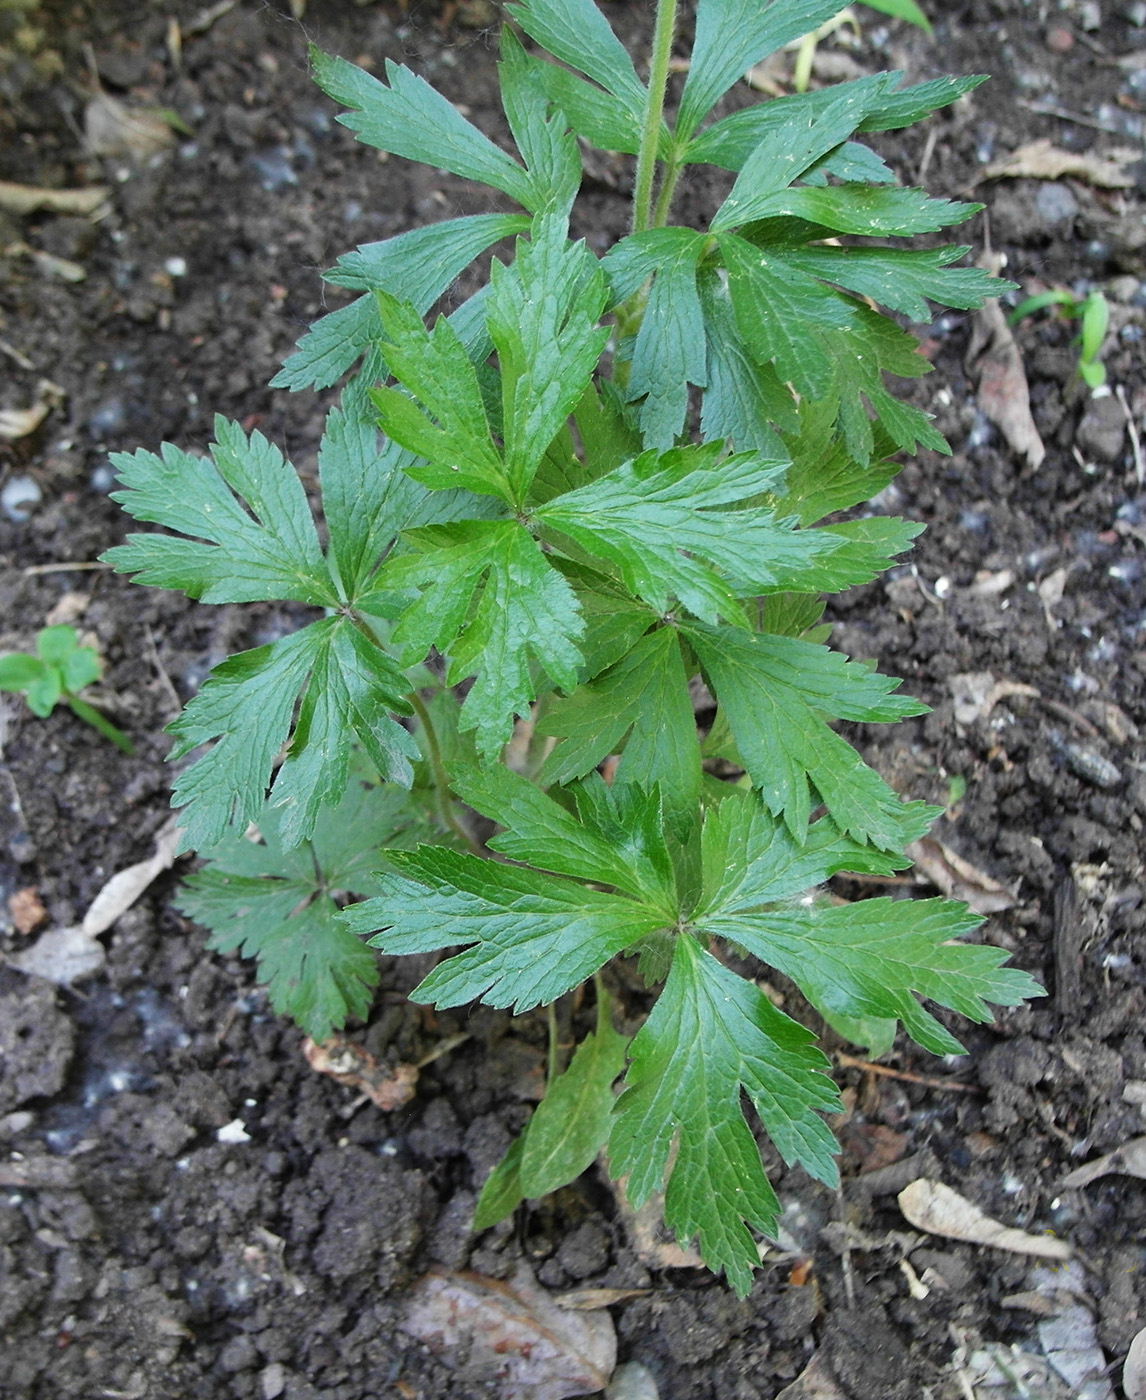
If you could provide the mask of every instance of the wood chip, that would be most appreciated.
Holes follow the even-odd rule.
[[[1068,1242],[1048,1236],[1035,1236],[992,1219],[971,1202],[940,1181],[920,1178],[904,1189],[897,1198],[902,1213],[911,1224],[931,1234],[1001,1249],[1014,1253],[1066,1260],[1074,1252]]]
[[[101,943],[75,926],[50,929],[40,936],[32,946],[8,958],[9,964],[28,975],[38,977],[60,986],[71,986],[101,971],[106,962],[106,951]]]

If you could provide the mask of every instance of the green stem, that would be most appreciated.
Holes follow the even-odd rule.
[[[548,1031],[548,1061],[546,1087],[550,1086],[558,1075],[559,1069],[559,1031],[556,1007],[556,1001],[548,1004],[546,1008]]]
[[[134,745],[128,737],[91,705],[75,696],[67,695],[64,698],[75,715],[87,723],[127,755],[133,755],[135,751]]]
[[[485,854],[479,845],[459,820],[453,808],[448,776],[445,769],[435,728],[428,710],[418,694],[414,691],[408,698],[422,726],[434,781],[440,818],[443,824],[459,838],[473,854],[480,856]]]
[[[675,32],[677,0],[657,0],[657,8],[645,119],[639,151],[634,196],[632,232],[641,232],[649,227],[652,208],[652,193],[673,39]]]
[[[652,219],[652,227],[659,228],[664,227],[667,223],[672,200],[682,170],[674,158],[670,158],[666,163]]]

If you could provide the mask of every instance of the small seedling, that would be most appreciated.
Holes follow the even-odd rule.
[[[361,142],[491,187],[490,210],[410,230],[344,255],[326,278],[359,296],[314,324],[272,383],[296,391],[344,384],[317,451],[325,533],[320,537],[298,472],[266,438],[219,418],[208,458],[171,445],[114,456],[123,508],[171,533],[136,533],[106,556],[117,570],[213,604],[288,601],[315,609],[304,628],[220,663],[172,726],[175,761],[201,750],[174,783],[184,844],[209,856],[181,904],[214,931],[214,946],[255,955],[274,1002],[318,1041],[366,1010],[379,975],[370,950],[433,957],[414,999],[449,1008],[477,1002],[525,1014],[591,987],[597,1022],[564,1068],[552,1028],[548,1097],[479,1196],[476,1227],[572,1180],[604,1150],[634,1207],[663,1191],[667,1224],[743,1295],[779,1212],[756,1136],[834,1187],[836,1145],[824,1118],[841,1104],[813,1035],[740,970],[747,954],[787,977],[830,1026],[880,1052],[898,1029],[939,1055],[961,1047],[923,999],[978,1021],[1041,990],[997,948],[962,941],[981,920],[951,900],[870,898],[841,906],[816,892],[832,875],[891,876],[940,810],[900,797],[834,725],[891,722],[926,710],[892,680],[828,647],[823,596],[872,580],[908,549],[920,526],[871,512],[840,519],[889,484],[898,452],[950,451],[925,412],[889,393],[884,376],[919,377],[931,368],[890,312],[927,322],[930,301],[966,309],[1011,286],[961,263],[966,247],[906,248],[899,240],[966,220],[980,208],[904,188],[860,135],[907,126],[979,85],[975,77],[904,86],[886,73],[712,117],[747,69],[834,16],[839,0],[698,0],[690,63],[675,113],[666,111],[678,6],[659,0],[647,83],[594,0],[519,0],[503,33],[499,83],[513,155],[410,69],[389,61],[383,79],[314,51],[314,74]],[[630,233],[600,257],[568,228],[582,178],[582,144],[636,156]],[[679,182],[706,164],[735,177],[703,230],[670,222]],[[427,327],[426,314],[476,258],[490,271],[482,290]],[[703,683],[716,708],[699,729],[693,699]],[[630,1040],[614,1025],[618,999],[630,1025],[649,1015]]]
[[[30,709],[40,718],[46,718],[58,703],[63,702],[79,717],[128,755],[134,753],[134,747],[127,737],[91,704],[80,697],[79,693],[98,679],[101,673],[100,659],[93,648],[80,645],[77,632],[70,626],[61,624],[43,628],[36,637],[36,655],[17,652],[0,655],[0,691],[23,693]]]
[[[1109,322],[1109,306],[1104,295],[1093,289],[1083,298],[1064,288],[1056,288],[1027,297],[1009,313],[1007,320],[1011,327],[1024,318],[1049,308],[1057,309],[1065,318],[1081,320],[1080,332],[1075,341],[1079,347],[1078,374],[1090,389],[1097,389],[1106,383],[1107,376],[1105,366],[1097,359],[1106,336]]]
[[[845,7],[815,30],[788,45],[788,49],[795,49],[797,55],[791,84],[796,93],[806,92],[811,77],[816,49],[819,43],[847,23],[859,36],[860,28],[856,15],[850,7]],[[867,7],[893,18],[898,18],[914,25],[930,35],[933,31],[929,19],[913,0],[863,0]]]

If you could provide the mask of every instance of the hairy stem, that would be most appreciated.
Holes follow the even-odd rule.
[[[442,758],[440,746],[430,713],[418,694],[414,691],[408,698],[422,726],[434,781],[440,821],[460,839],[473,854],[480,856],[485,854],[474,838],[465,828],[454,811],[448,778]]]
[[[672,45],[675,32],[677,0],[657,0],[657,7],[645,118],[638,158],[632,225],[633,232],[641,232],[649,227],[652,213],[652,193]]]
[[[666,226],[672,201],[682,169],[673,156],[666,163],[653,214],[651,226],[658,228]]]

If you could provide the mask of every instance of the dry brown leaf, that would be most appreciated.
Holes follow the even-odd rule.
[[[695,1249],[683,1247],[674,1240],[666,1237],[663,1221],[663,1198],[654,1192],[639,1209],[634,1209],[627,1197],[624,1187],[624,1180],[613,1180],[602,1154],[601,1161],[605,1177],[613,1190],[621,1220],[625,1227],[630,1244],[642,1262],[654,1269],[683,1268],[704,1268],[703,1260]]]
[[[33,945],[8,959],[10,964],[26,974],[38,977],[60,986],[70,986],[101,971],[106,961],[106,950],[98,940],[86,934],[77,926],[50,929],[40,936]]]
[[[776,1400],[848,1400],[847,1396],[837,1383],[822,1353],[816,1353],[798,1378],[779,1393]]]
[[[939,1236],[1002,1249],[1015,1253],[1055,1259],[1068,1259],[1073,1251],[1067,1242],[1048,1236],[1034,1236],[1013,1227],[1008,1227],[986,1215],[974,1204],[941,1182],[922,1178],[908,1185],[897,1197],[902,1214],[914,1227]]]
[[[86,105],[84,117],[85,143],[89,153],[96,156],[113,157],[129,156],[140,161],[169,148],[176,139],[169,121],[159,112],[143,109],[132,109],[108,94],[98,92]]]
[[[537,1285],[527,1265],[520,1264],[510,1284],[473,1273],[428,1273],[413,1288],[401,1328],[439,1352],[465,1345],[471,1361],[482,1363],[496,1382],[501,1400],[559,1400],[603,1390],[616,1364],[616,1338],[612,1319],[606,1311],[580,1312],[562,1309]]]
[[[1028,385],[1020,353],[997,300],[990,300],[974,314],[971,339],[965,358],[967,370],[978,379],[978,405],[989,420],[998,426],[1013,449],[1025,458],[1031,469],[1037,469],[1045,457],[1045,448],[1031,414]],[[977,264],[997,273],[999,261],[991,255],[983,255]]]
[[[1074,152],[1055,147],[1049,139],[1043,138],[1025,144],[1006,156],[988,164],[979,179],[1026,178],[1056,180],[1066,176],[1076,177],[1096,187],[1114,189],[1134,187],[1135,179],[1127,167],[1141,159],[1141,154],[1128,149],[1111,150],[1104,155]]]
[[[363,1047],[336,1035],[320,1044],[308,1037],[303,1044],[303,1053],[312,1069],[362,1093],[383,1111],[392,1111],[410,1102],[414,1096],[419,1074],[418,1066],[402,1062],[393,1067],[382,1065]]]
[[[651,1290],[646,1288],[611,1288],[600,1287],[572,1290],[552,1295],[553,1302],[561,1308],[579,1311],[591,1311],[612,1306],[639,1296],[647,1295]]]
[[[1137,1333],[1131,1342],[1123,1368],[1122,1385],[1126,1400],[1146,1400],[1146,1328]]]
[[[25,409],[0,410],[0,440],[15,441],[31,435],[46,418],[50,410],[46,404],[41,403],[33,407]]]
[[[41,211],[65,215],[87,216],[92,214],[107,202],[111,193],[107,187],[95,186],[77,189],[50,189],[0,181],[0,210],[18,216],[22,216]]]
[[[988,915],[1014,907],[1016,899],[1010,890],[992,877],[978,869],[945,844],[929,835],[909,844],[904,851],[942,894],[966,903],[978,913]]]
[[[1072,1172],[1063,1179],[1063,1186],[1073,1188],[1083,1187],[1102,1177],[1113,1174],[1126,1175],[1146,1180],[1146,1135],[1129,1141],[1116,1150],[1090,1162]]]
[[[154,854],[149,858],[126,868],[110,878],[97,894],[84,917],[81,927],[84,934],[93,938],[104,932],[129,908],[134,904],[159,875],[173,866],[178,837],[177,818],[172,816],[156,834]]]
[[[7,903],[10,916],[17,931],[22,935],[31,934],[47,920],[48,915],[36,887],[31,886],[15,890],[9,897]]]

